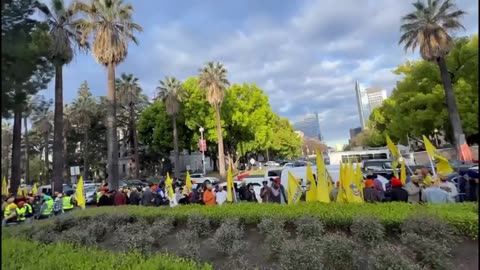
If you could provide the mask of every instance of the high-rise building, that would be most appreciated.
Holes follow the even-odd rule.
[[[387,91],[379,88],[373,87],[371,88],[366,89],[366,93],[369,110],[369,115],[377,106],[378,108],[387,97]]]
[[[322,141],[322,137],[320,129],[319,117],[317,112],[314,112],[316,113],[306,115],[304,118],[298,121],[293,124],[295,130],[297,130],[303,132],[304,136],[305,137],[312,138],[316,138]]]
[[[358,109],[360,124],[361,128],[364,129],[366,125],[366,121],[367,121],[372,111],[377,107],[381,105],[383,101],[387,98],[387,91],[376,87],[372,87],[367,89],[363,91],[360,88],[358,81],[356,81],[355,85],[355,89],[357,105]]]

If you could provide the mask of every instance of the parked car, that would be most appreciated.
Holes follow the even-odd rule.
[[[42,194],[42,193],[50,195],[52,195],[52,186],[50,185],[45,185],[38,187],[37,192],[38,195]],[[69,190],[73,190],[73,189],[70,185],[66,184],[63,184],[63,191],[64,193],[68,191]]]
[[[279,162],[274,161],[267,161],[265,164],[265,166],[270,167],[277,167],[281,165],[278,163]]]
[[[209,180],[213,183],[215,182],[219,182],[219,179],[215,177],[204,176],[202,173],[195,173],[190,175],[191,180],[198,184],[199,183],[203,183],[207,180]]]
[[[294,167],[292,162],[287,162],[289,163],[285,163],[283,166],[283,168],[287,168]]]
[[[373,159],[371,160],[366,160],[362,162],[361,168],[363,173],[367,173],[370,172],[385,177],[386,179],[390,179],[393,175],[392,161],[385,159]],[[399,174],[400,171],[400,164],[396,169]]]

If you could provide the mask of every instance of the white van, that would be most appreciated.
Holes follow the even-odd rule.
[[[301,185],[302,187],[306,187],[306,173],[307,167],[292,167],[288,168],[284,168],[281,173],[281,183],[287,190],[288,184],[288,173],[290,172],[296,178],[300,180],[301,180]],[[311,166],[314,178],[316,179],[317,175],[316,174],[316,170],[317,172],[316,166]]]

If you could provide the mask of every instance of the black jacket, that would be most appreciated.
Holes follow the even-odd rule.
[[[393,187],[395,188],[391,188],[391,190],[385,193],[386,201],[394,201],[407,202],[408,200],[408,192],[404,189],[401,187]]]

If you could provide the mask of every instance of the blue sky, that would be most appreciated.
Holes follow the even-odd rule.
[[[139,46],[131,44],[127,58],[117,69],[118,76],[123,72],[132,73],[138,77],[145,93],[151,97],[158,82],[166,76],[174,76],[182,80],[197,74],[198,68],[208,61],[222,61],[228,69],[230,81],[234,83],[256,83],[268,94],[273,111],[293,121],[310,112],[318,111],[323,136],[329,145],[348,142],[349,128],[360,126],[355,103],[354,83],[357,79],[362,87],[375,86],[385,88],[390,94],[398,78],[391,72],[395,67],[409,59],[419,58],[417,54],[407,53],[398,45],[400,17],[413,9],[409,0],[301,0],[297,1],[283,0],[261,0],[227,1],[213,0],[141,1],[131,1],[135,10],[134,20],[144,28],[144,32],[137,35],[140,42]],[[64,70],[64,92],[65,103],[73,100],[81,83],[87,79],[94,96],[106,95],[107,87],[106,70],[95,62],[91,54],[79,54]],[[471,0],[459,0],[456,5],[468,13],[462,21],[467,30],[454,35],[461,36],[478,32],[478,2]],[[53,98],[53,81],[47,90],[40,92],[49,98]]]

